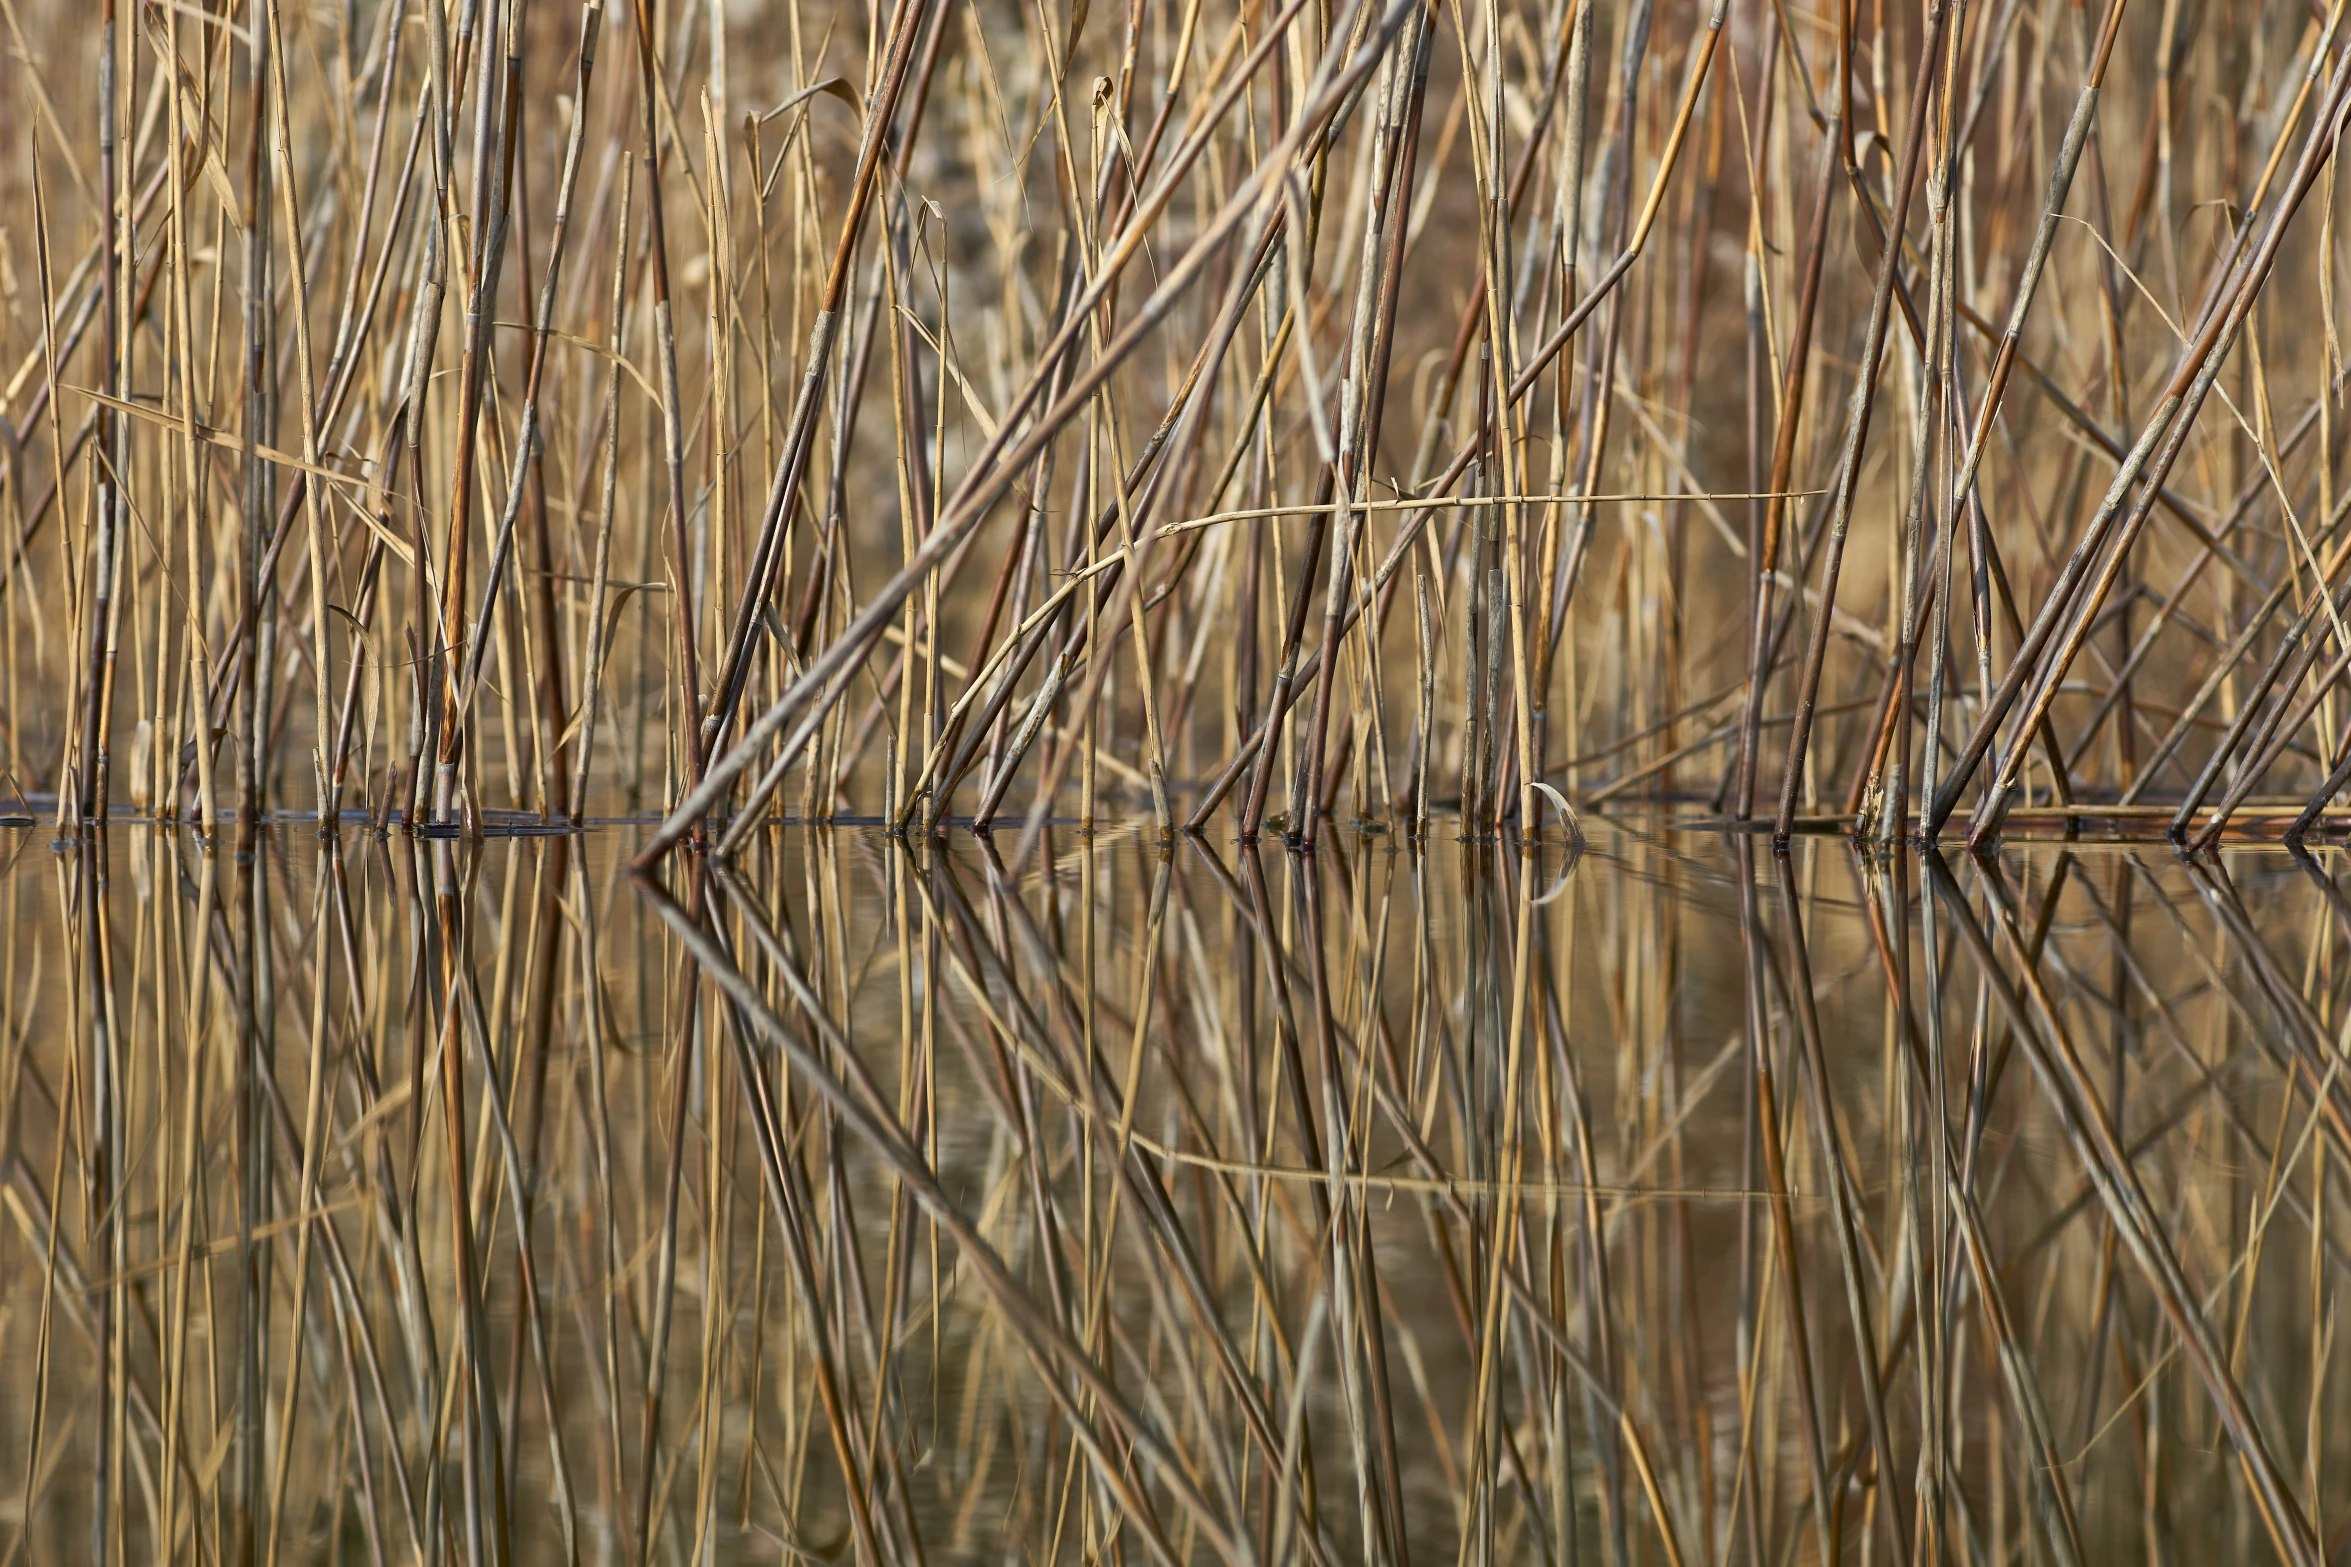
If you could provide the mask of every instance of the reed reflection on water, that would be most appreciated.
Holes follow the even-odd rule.
[[[2014,843],[1992,859],[1868,861],[1836,839],[1795,846],[1613,823],[1572,852],[1341,835],[1312,857],[1139,832],[1049,833],[1035,872],[1013,880],[986,840],[780,829],[732,865],[674,860],[666,886],[625,876],[634,830],[468,842],[270,831],[242,856],[140,828],[45,850],[47,830],[0,833],[0,1561],[1875,1562],[2326,1560],[2351,1520],[2335,1310],[2344,1270],[2351,925],[2340,857]]]

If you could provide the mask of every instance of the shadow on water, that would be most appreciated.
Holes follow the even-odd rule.
[[[1993,858],[1867,860],[1843,843],[1674,834],[1633,822],[1607,825],[1584,852],[1345,836],[1311,857],[1143,832],[1050,833],[1027,875],[967,833],[913,845],[871,830],[789,829],[646,884],[625,875],[634,831],[468,843],[273,832],[234,855],[142,828],[42,852],[32,831],[0,835],[0,1560],[459,1562],[943,1561],[1720,1563],[2330,1559],[2351,1519],[2350,1374],[2332,1359],[2345,1241],[2351,921],[2339,857],[2015,843]]]

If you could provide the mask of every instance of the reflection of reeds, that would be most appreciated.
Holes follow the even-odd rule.
[[[1311,858],[1048,828],[1037,871],[1016,873],[986,839],[909,846],[880,832],[791,831],[633,891],[613,839],[296,841],[273,831],[239,859],[119,833],[10,872],[0,1087],[7,1089],[1,1457],[10,1559],[692,1560],[771,1551],[873,1561],[952,1560],[1010,1543],[1033,1559],[1728,1561],[2199,1558],[2226,1550],[2316,1562],[2341,1522],[2332,1278],[2350,1261],[2332,1188],[2351,1099],[2335,1063],[2351,909],[2329,864],[2265,854],[2189,864],[2057,847],[1960,864],[1610,831],[1581,854],[1474,843],[1405,852],[1342,834]]]

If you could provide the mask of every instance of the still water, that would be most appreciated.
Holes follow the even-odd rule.
[[[46,825],[0,836],[0,1561],[1677,1563],[2328,1560],[2351,1525],[2351,1372],[2332,1356],[2351,1233],[2351,913],[2342,854],[2014,842],[1989,859],[1867,858],[1835,838],[1769,845],[1637,819],[1595,824],[1580,850],[1337,835],[1314,858],[1131,830],[1049,831],[1029,866],[968,833],[912,845],[868,829],[776,829],[737,861],[628,876],[637,827],[465,843],[270,829],[243,855],[142,827],[59,845]]]

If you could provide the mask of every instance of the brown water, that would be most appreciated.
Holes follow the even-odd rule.
[[[47,826],[0,833],[0,1561],[1610,1562],[2316,1560],[2351,1524],[2350,1376],[2331,1356],[2346,1255],[2344,1024],[2351,957],[2341,858],[2022,843],[1982,861],[1864,860],[1838,839],[1769,845],[1634,821],[1597,825],[1585,851],[1340,835],[1313,858],[1134,831],[1051,832],[1023,874],[968,834],[911,845],[862,828],[776,830],[740,862],[642,888],[622,871],[637,828],[467,843],[271,830],[244,856],[141,828],[58,846]]]

